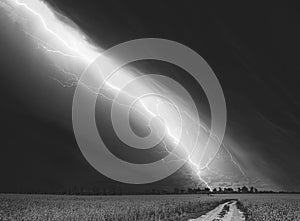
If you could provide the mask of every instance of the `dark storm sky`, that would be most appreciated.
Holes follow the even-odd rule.
[[[300,65],[298,61],[300,45],[300,16],[298,8],[285,5],[278,7],[235,7],[227,5],[208,6],[182,2],[169,4],[163,1],[108,1],[104,2],[96,1],[88,1],[52,0],[50,2],[78,24],[92,39],[104,48],[108,48],[122,42],[138,38],[153,37],[169,39],[185,44],[199,53],[213,69],[223,87],[228,109],[228,120],[226,136],[237,145],[228,147],[248,174],[256,173],[268,179],[271,183],[287,190],[300,190],[300,122],[299,101]],[[71,113],[73,88],[63,88],[43,75],[38,74],[43,68],[43,63],[36,69],[39,58],[33,51],[33,45],[26,44],[17,37],[19,30],[13,27],[7,27],[4,19],[1,23],[0,41],[1,65],[1,111],[0,122],[1,134],[0,167],[1,178],[0,191],[11,191],[54,190],[85,185],[90,186],[97,185],[127,188],[129,186],[117,184],[95,171],[85,160],[78,149],[72,130]],[[176,181],[181,174],[177,174],[155,185],[163,186]]]

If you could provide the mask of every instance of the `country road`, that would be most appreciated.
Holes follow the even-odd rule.
[[[243,221],[246,219],[245,218],[242,212],[238,209],[236,205],[237,201],[231,201],[220,205],[213,210],[202,216],[195,219],[191,219],[188,221]]]

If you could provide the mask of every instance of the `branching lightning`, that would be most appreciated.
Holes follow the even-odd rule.
[[[5,6],[7,10],[25,10],[23,17],[32,16],[32,19],[39,22],[46,37],[42,37],[37,34],[36,33],[24,30],[25,33],[37,42],[37,48],[44,51],[52,57],[50,57],[53,61],[53,66],[66,76],[69,76],[69,80],[64,82],[54,77],[50,77],[60,83],[64,87],[69,87],[76,86],[79,81],[80,74],[76,74],[71,71],[67,70],[61,66],[58,56],[68,60],[67,66],[79,61],[84,65],[83,69],[86,67],[100,55],[103,50],[99,47],[96,47],[87,42],[85,36],[80,31],[68,26],[60,21],[55,15],[54,11],[42,1],[36,0],[27,1],[23,0],[7,0],[10,4]],[[210,170],[209,166],[215,156],[210,159],[204,168],[200,168],[199,163],[192,159],[190,149],[185,146],[171,130],[167,124],[165,127],[168,138],[172,140],[175,145],[179,145],[183,150],[187,152],[188,159],[182,159],[177,153],[168,150],[167,145],[164,140],[162,143],[165,150],[170,154],[174,154],[178,156],[178,160],[182,160],[188,163],[192,171],[197,177],[202,182],[209,188],[211,189],[208,182],[204,180],[201,174],[202,170],[206,168]],[[161,99],[151,99],[151,103],[149,104],[141,99],[139,101],[140,108],[131,107],[150,120],[154,117],[161,116],[160,105],[167,103]],[[114,81],[107,79],[104,85],[117,92],[122,93],[123,92]],[[205,133],[210,134],[208,129],[197,121],[185,110],[186,117],[190,118],[191,122],[197,123]],[[92,86],[80,83],[85,87],[89,89],[92,93],[96,93],[113,102],[113,99],[99,93],[98,89],[92,87]],[[230,155],[230,159],[245,177],[245,174],[241,167],[233,157],[228,148],[223,145],[226,150]],[[217,137],[213,135],[209,135],[217,142],[219,142]],[[156,110],[154,113],[150,106],[155,106]],[[47,20],[51,18],[51,23]],[[126,96],[131,96],[130,94],[126,94]],[[187,135],[190,131],[186,131]]]
[[[72,58],[80,58],[79,56],[71,55],[63,52],[59,50],[56,50],[50,49],[45,46],[41,44],[38,44],[38,48],[42,48],[49,53],[52,53],[67,57]]]
[[[15,3],[19,6],[21,6],[25,8],[39,19],[43,26],[45,30],[46,31],[60,42],[68,49],[74,52],[82,57],[82,59],[86,59],[88,61],[92,61],[93,58],[88,57],[87,55],[82,53],[79,49],[72,46],[62,37],[57,33],[50,28],[48,27],[47,22],[46,22],[41,14],[37,12],[26,4],[25,3],[18,0],[15,0]],[[64,52],[60,52],[60,53],[65,54]]]

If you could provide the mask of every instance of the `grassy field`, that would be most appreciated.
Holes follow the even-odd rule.
[[[215,197],[219,197],[220,199],[229,198],[235,198],[239,200],[238,206],[244,213],[247,221],[296,221],[300,220],[300,194],[237,194],[233,195],[229,194],[228,195],[222,194],[224,195],[215,195]]]
[[[150,195],[130,196],[66,196],[44,195],[20,195],[2,194],[0,197],[0,220],[89,220],[126,220],[130,221],[139,220],[186,220],[189,218],[194,218],[206,213],[214,208],[221,203],[226,201],[220,198],[215,198],[199,195],[160,195],[154,196]]]
[[[100,220],[126,220],[130,221],[139,220],[185,220],[198,217],[208,212],[227,200],[234,199],[238,200],[238,206],[245,214],[247,220],[256,221],[283,221],[288,220],[293,221],[300,220],[300,195],[274,194],[223,194],[210,196],[198,195],[155,195],[123,196],[70,196],[48,195],[26,195],[0,194],[0,220]]]

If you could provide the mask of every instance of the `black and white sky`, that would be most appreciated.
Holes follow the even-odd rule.
[[[162,38],[176,41],[193,49],[203,57],[213,70],[220,82],[225,96],[227,108],[227,125],[224,143],[215,159],[207,170],[203,171],[203,178],[213,186],[232,186],[251,185],[260,189],[291,190],[300,191],[300,102],[299,76],[300,68],[298,60],[300,48],[300,19],[299,8],[282,3],[277,6],[234,6],[225,4],[203,5],[195,2],[169,1],[93,1],[50,0],[46,2],[63,15],[60,19],[64,20],[68,17],[96,44],[106,49],[125,41],[141,38]],[[0,7],[0,59],[1,105],[0,126],[1,130],[0,169],[1,177],[0,192],[39,191],[53,192],[71,188],[75,186],[91,188],[96,186],[105,189],[130,190],[160,188],[189,187],[198,182],[186,166],[164,180],[148,185],[125,185],[109,179],[96,171],[85,159],[78,148],[72,128],[72,101],[75,87],[64,87],[53,78],[59,71],[49,65],[49,61],[30,36],[23,31],[22,26],[6,15],[4,7]],[[203,92],[191,83],[190,89],[194,97],[205,100]]]

